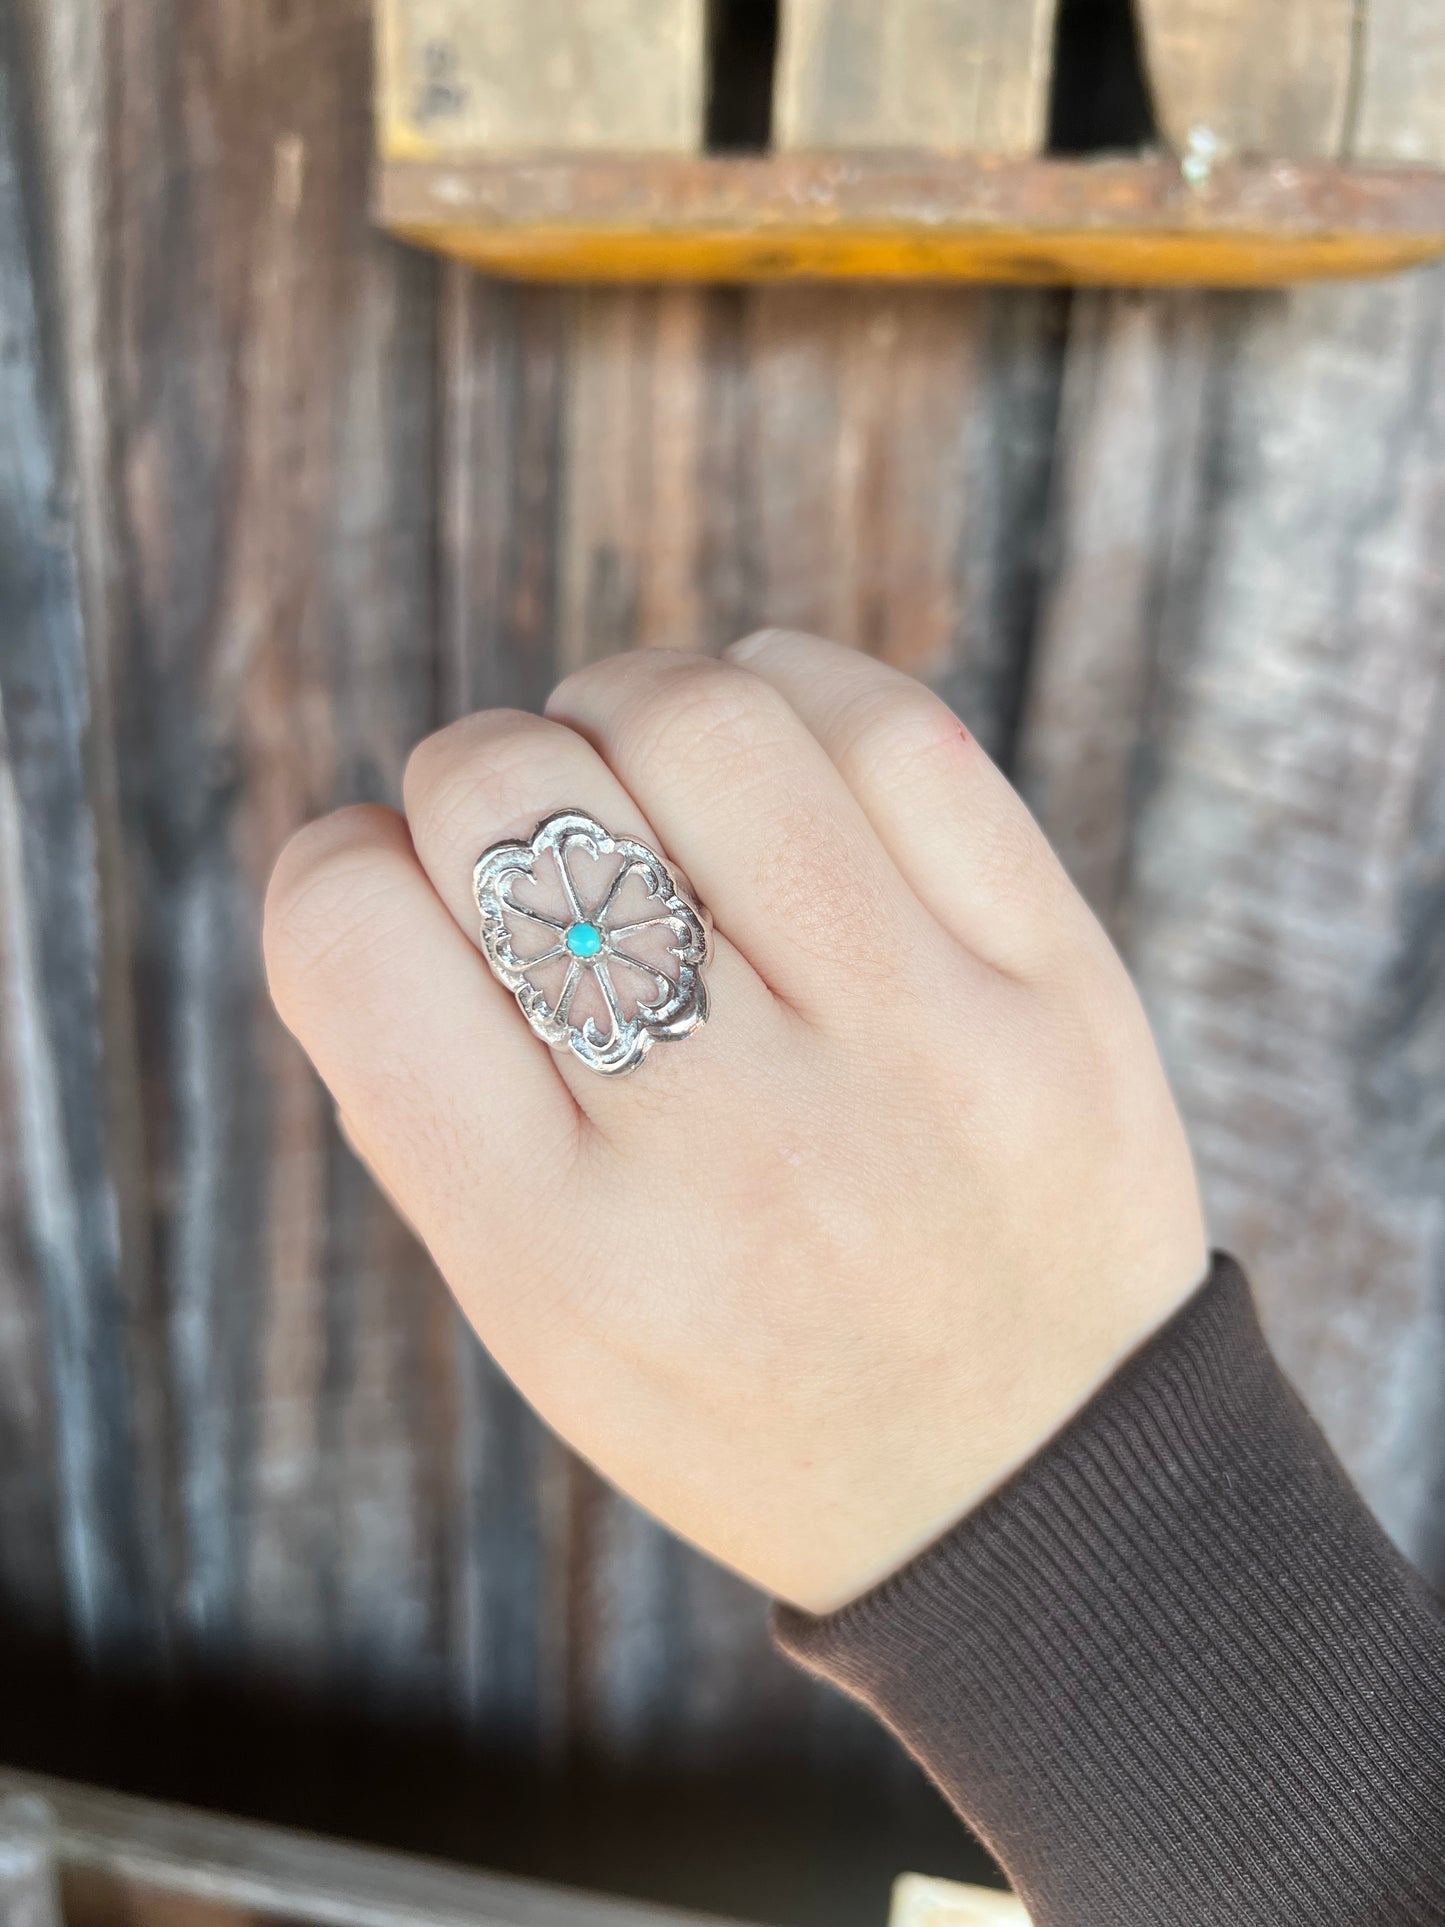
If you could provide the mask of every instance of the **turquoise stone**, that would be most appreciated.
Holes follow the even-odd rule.
[[[588,959],[599,955],[603,947],[602,933],[596,925],[588,922],[577,922],[570,926],[565,933],[565,944],[573,958]]]

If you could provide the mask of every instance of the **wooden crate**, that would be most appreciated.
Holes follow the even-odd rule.
[[[1445,9],[1428,0],[1286,0],[1267,10],[1243,0],[1140,0],[1142,47],[1165,151],[1077,160],[1044,153],[1057,0],[783,0],[768,153],[704,154],[708,14],[701,0],[377,0],[377,217],[396,233],[498,272],[533,279],[738,281],[801,278],[1245,285],[1386,272],[1445,254],[1445,46]]]

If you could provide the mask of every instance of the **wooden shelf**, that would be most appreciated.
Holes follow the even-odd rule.
[[[768,281],[801,278],[1238,286],[1381,274],[1445,255],[1445,172],[1311,162],[1228,162],[1192,184],[1175,161],[1158,158],[1080,160],[877,153],[815,154],[748,157],[538,155],[501,159],[382,159],[375,187],[376,216],[392,232],[503,275],[546,280]]]

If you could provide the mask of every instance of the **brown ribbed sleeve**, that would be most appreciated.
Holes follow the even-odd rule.
[[[830,1618],[778,1610],[777,1637],[790,1655],[872,1707],[927,1769],[1001,1861],[1040,1927],[1412,1927],[1445,1923],[1445,1613],[1384,1537],[1266,1348],[1240,1270],[1219,1258],[1208,1283],[1007,1486],[891,1580]]]

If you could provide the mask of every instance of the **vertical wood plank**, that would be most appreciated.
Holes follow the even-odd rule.
[[[54,1850],[55,1818],[44,1801],[32,1795],[9,1793],[0,1795],[0,1927],[62,1927],[63,1919],[59,1872]]]
[[[1347,130],[1355,56],[1356,13],[1354,0],[1279,0],[1265,8],[1245,0],[1137,0],[1146,67],[1160,130],[1176,151],[1191,150],[1206,158],[1218,153],[1330,158],[1342,153]]]
[[[1028,153],[1040,150],[1046,134],[1055,0],[889,0],[782,0],[775,106],[775,141],[779,147],[888,147]]]
[[[704,442],[728,423],[709,420],[710,380],[708,326],[711,298],[705,290],[683,289],[578,291],[569,312],[570,365],[565,422],[564,541],[558,628],[559,671],[633,645],[698,648],[706,639],[707,620],[702,601],[702,544],[708,515],[698,489]]]
[[[1008,735],[1018,695],[1016,679],[1037,593],[1065,303],[1056,295],[774,290],[744,292],[599,289],[567,297],[557,609],[559,669],[628,645],[714,648],[762,623],[814,629],[941,680],[995,744]]]
[[[1360,38],[1357,106],[1351,153],[1364,160],[1445,166],[1445,15],[1434,0],[1365,0]]]
[[[935,682],[992,749],[1007,756],[1039,579],[1065,307],[1059,297],[1034,293],[764,290],[752,297],[752,482],[760,576],[759,621],[817,631],[874,653]]]
[[[377,0],[377,120],[380,149],[391,158],[430,153],[572,148],[687,151],[701,147],[705,101],[705,0],[529,0]]]
[[[570,361],[566,293],[492,284],[450,263],[443,272],[439,319],[438,568],[439,722],[494,705],[540,709],[556,678],[564,397]],[[466,1330],[459,1330],[457,1354],[461,1488],[453,1549],[458,1693],[472,1732],[555,1776],[566,1762],[570,1739],[574,1488],[583,1475]]]
[[[266,871],[288,828],[334,801],[395,795],[405,750],[434,718],[434,266],[375,237],[366,221],[370,21],[361,3],[262,13],[245,4],[194,11],[156,1],[121,16],[114,163],[123,270],[113,323],[125,623],[116,725],[131,886],[144,939],[137,990],[146,1029],[148,1114],[166,1279],[184,1574],[178,1609],[192,1662],[238,1655],[314,1692],[347,1692],[357,1706],[445,1704],[457,1657],[447,1574],[463,1469],[456,1463],[455,1322],[428,1265],[336,1142],[325,1097],[270,1011],[259,969],[259,907]]]
[[[1043,634],[1023,761],[1042,815],[1122,938],[1158,1027],[1201,1163],[1214,1236],[1250,1264],[1275,1344],[1389,1531],[1438,1575],[1445,1552],[1440,1510],[1445,1323],[1438,1084],[1445,1059],[1445,982],[1440,966],[1445,611],[1433,537],[1445,508],[1445,353],[1438,273],[1367,288],[1310,290],[1286,298],[1186,297],[1155,313],[1124,297],[1096,297],[1072,346],[1060,572]],[[1127,724],[1089,683],[1101,663],[1123,668]],[[1154,395],[1156,428],[1119,403]]]
[[[103,875],[104,821],[114,804],[93,736],[92,687],[65,382],[62,272],[42,182],[44,87],[35,85],[40,56],[27,30],[34,22],[12,9],[0,24],[0,301],[6,352],[0,359],[0,568],[7,590],[6,643],[0,654],[0,830],[4,842],[10,1030],[16,1079],[15,1131],[28,1245],[45,1305],[61,1544],[69,1622],[85,1653],[154,1669],[164,1656],[163,1599],[168,1575],[151,1441],[135,1392],[136,1326],[145,1326],[141,1256],[133,1246],[135,1153],[115,1132],[124,1111],[111,1082],[130,1059],[114,1019],[126,969]]]
[[[443,640],[442,713],[448,718],[490,705],[540,709],[554,681],[558,609],[555,561],[561,502],[560,462],[568,296],[558,291],[487,282],[469,270],[449,263],[443,271],[440,380],[446,400],[440,416],[440,618]]]
[[[1015,772],[1075,883],[1116,934],[1122,934],[1141,781],[1141,745],[1154,697],[1162,587],[1180,525],[1197,513],[1206,368],[1212,344],[1197,299],[1185,296],[1079,295],[1072,308],[1051,498],[1052,552],[1031,659]]]
[[[17,993],[27,959],[12,917],[0,917],[0,1550],[0,1621],[25,1630],[65,1625],[67,1604],[61,1542],[65,1500],[57,1480],[53,1446],[55,1427],[44,1301],[37,1287],[39,1268],[31,1235],[22,1136],[27,1127],[20,1083],[24,1042],[20,1029],[26,1002]],[[23,873],[18,801],[6,768],[0,764],[0,904],[11,906],[23,901]]]
[[[70,1627],[86,1639],[85,1621],[76,1629],[66,1580],[74,1576],[75,1544],[67,1529],[71,1499],[56,1450],[58,1413],[70,1396],[52,1369],[45,1230],[33,1191],[37,1172],[55,1164],[32,1137],[32,1116],[44,1072],[36,1063],[37,987],[27,914],[26,832],[19,787],[8,754],[0,755],[0,944],[0,1418],[0,1608],[9,1624],[31,1631]],[[9,227],[11,244],[0,267],[0,318],[10,376],[49,346],[49,372],[31,367],[30,378],[49,409],[43,433],[55,437],[60,390],[94,376],[98,359],[90,342],[69,339],[70,304],[62,291],[67,248],[60,212],[68,187],[88,181],[88,166],[46,170],[46,153],[72,132],[44,77],[51,40],[32,11],[13,10],[0,27],[5,205],[30,216],[27,233]],[[48,518],[38,531],[33,517],[51,506],[7,488],[3,510],[12,545],[52,537],[74,564],[73,605],[92,646],[97,624],[85,611],[85,545],[79,539],[91,502],[59,531]],[[48,450],[52,467],[62,459],[82,496],[87,470],[75,443],[101,411],[72,408],[65,412],[66,446]],[[69,71],[83,79],[94,70],[84,50],[70,49]],[[45,238],[49,287],[37,287],[37,251]],[[3,427],[24,434],[24,413],[11,408]],[[58,4],[49,19],[63,29],[71,10]],[[0,743],[4,743],[4,690],[0,681]],[[44,318],[51,338],[43,343],[34,324]]]

